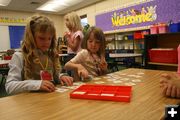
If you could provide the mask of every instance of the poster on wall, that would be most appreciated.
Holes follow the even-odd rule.
[[[9,30],[10,42],[10,48],[12,49],[16,49],[20,48],[20,44],[23,39],[25,28],[25,26],[9,26]]]
[[[101,28],[104,32],[109,31],[120,30],[134,28],[138,28],[152,25],[160,23],[165,23],[167,24],[171,22],[176,23],[180,21],[180,2],[177,2],[180,0],[152,0],[145,3],[143,3],[116,10],[105,13],[99,14],[95,16],[95,18],[96,26]]]

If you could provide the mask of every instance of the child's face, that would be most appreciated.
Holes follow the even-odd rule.
[[[99,51],[100,47],[100,41],[95,38],[94,39],[94,35],[95,34],[91,33],[89,39],[87,41],[87,49],[92,53],[97,53]]]
[[[47,32],[48,33],[41,32],[37,32],[35,35],[35,40],[37,47],[38,48],[42,50],[43,51],[47,51],[50,47],[52,39],[53,36],[49,33]]]

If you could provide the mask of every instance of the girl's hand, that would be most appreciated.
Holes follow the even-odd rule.
[[[79,77],[88,78],[89,73],[88,72],[81,64],[79,64],[77,69]]]
[[[70,32],[66,32],[65,31],[64,36],[67,40],[68,42],[70,39],[70,35],[71,37]]]
[[[172,74],[163,74],[161,75],[161,79],[160,83],[164,83],[173,85],[180,89],[180,76],[178,74],[174,73]]]
[[[65,32],[64,35],[66,37],[70,36],[70,32]]]
[[[60,79],[60,81],[62,85],[66,84],[68,86],[72,86],[73,84],[73,78],[69,76],[61,76]]]
[[[42,80],[41,87],[40,85],[40,90],[44,91],[51,92],[55,91],[55,87],[53,83],[49,81],[45,80]]]
[[[104,57],[102,57],[100,62],[99,67],[101,70],[106,71],[107,69],[108,64],[107,63]]]
[[[175,74],[171,75],[167,74],[163,74],[161,75],[162,77],[160,81],[160,86],[162,89],[162,94],[167,97],[173,97],[180,98],[180,88],[178,88],[178,83],[176,82],[180,82],[179,78],[180,77]]]
[[[168,85],[164,85],[166,86],[162,87],[162,94],[167,97],[180,98],[180,88],[179,90],[176,86]]]

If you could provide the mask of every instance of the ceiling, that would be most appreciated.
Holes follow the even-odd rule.
[[[58,14],[62,15],[72,11],[74,10],[78,10],[79,9],[87,6],[90,5],[94,4],[98,2],[102,1],[104,0],[84,0],[80,3],[74,5],[68,8],[62,10],[58,12],[54,12],[40,11],[35,9],[37,8],[49,0],[11,0],[10,4],[7,6],[0,6],[0,10],[10,10],[17,11],[32,12],[50,13],[54,14]]]

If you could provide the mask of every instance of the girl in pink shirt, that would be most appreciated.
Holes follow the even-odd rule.
[[[69,53],[73,53],[77,54],[77,51],[78,53],[81,49],[81,45],[83,38],[82,28],[80,18],[75,12],[72,12],[68,14],[65,17],[65,22],[67,29],[68,27],[69,32],[65,32],[65,37],[67,40],[68,45],[67,52]]]

